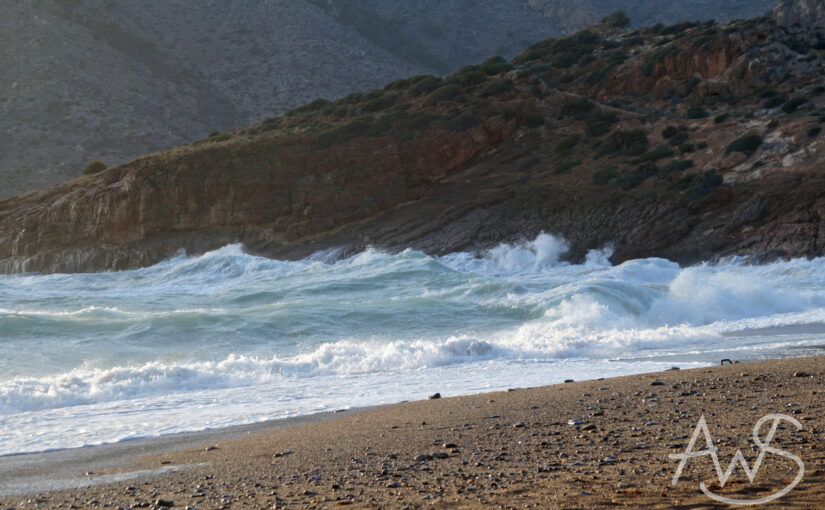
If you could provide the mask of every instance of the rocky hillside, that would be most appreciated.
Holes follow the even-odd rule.
[[[211,132],[249,124],[320,97],[331,99],[380,86],[393,79],[420,73],[442,74],[498,53],[510,57],[534,40],[579,29],[622,7],[636,20],[671,22],[696,16],[723,18],[750,16],[768,10],[770,0],[733,0],[725,3],[689,0],[664,8],[652,0],[419,0],[205,0],[194,3],[189,0],[146,0],[139,2],[103,0],[35,0],[23,2],[2,1],[4,17],[0,18],[0,145],[0,199],[75,177],[94,158],[111,164],[198,139]]]
[[[548,231],[569,238],[574,259],[593,247],[614,246],[614,262],[645,256],[661,256],[684,262],[737,254],[764,258],[825,255],[825,137],[825,33],[815,26],[787,28],[765,17],[733,23],[683,23],[625,31],[602,24],[569,36],[537,42],[511,60],[490,59],[443,77],[421,75],[392,82],[383,88],[330,101],[318,100],[246,128],[231,130],[46,190],[0,203],[0,268],[5,271],[80,271],[129,268],[153,263],[184,249],[194,253],[241,241],[255,254],[298,258],[318,249],[339,248],[345,252],[373,245],[391,249],[413,247],[435,253],[481,249]]]

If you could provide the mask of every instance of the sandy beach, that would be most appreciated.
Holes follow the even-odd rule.
[[[821,508],[825,492],[825,415],[821,402],[825,386],[825,357],[808,357],[681,370],[468,396],[442,398],[326,415],[298,421],[129,442],[118,445],[0,458],[5,470],[0,472],[1,508],[280,508],[330,508],[347,505],[357,508],[705,508],[724,507],[701,492],[699,481],[719,497],[750,500],[767,497],[792,484],[801,467],[778,449],[796,456],[805,464],[801,482],[765,508]],[[768,413],[781,413],[797,420],[803,429],[782,419],[752,484],[740,465],[721,488],[710,456],[689,459],[675,487],[672,483],[679,461],[668,456],[685,452],[701,416],[705,417],[723,472],[740,448],[752,470],[760,450],[752,441],[754,424]],[[760,429],[760,441],[766,441],[771,420]],[[28,485],[21,485],[21,470],[10,465],[25,466]],[[699,450],[706,440],[701,434],[693,450]]]

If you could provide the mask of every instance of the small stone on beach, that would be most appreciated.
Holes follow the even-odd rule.
[[[428,399],[429,400],[439,399],[441,398],[441,394],[440,393],[436,393],[434,394],[429,396]]]

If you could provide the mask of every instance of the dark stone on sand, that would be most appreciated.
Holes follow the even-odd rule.
[[[572,379],[567,379],[563,381],[565,382],[563,383],[571,383],[575,381]]]
[[[442,445],[445,448],[455,448],[458,446],[454,443],[450,442],[447,442]]]
[[[389,482],[386,486],[388,488],[396,488],[400,487],[400,484],[398,482],[392,481],[393,482]]]
[[[513,428],[524,428],[526,425],[522,422],[518,422],[514,424],[513,423]]]
[[[812,377],[811,374],[803,371],[798,371],[794,373],[794,377],[800,377],[798,378],[805,377]]]
[[[414,460],[420,462],[432,460],[433,457],[429,454],[420,454],[415,457]]]
[[[155,505],[159,507],[163,507],[167,508],[174,507],[174,501],[171,500],[159,499],[155,501]]]
[[[428,398],[429,400],[440,399],[441,397],[440,393],[436,393],[434,394],[429,396]]]
[[[649,384],[652,386],[663,386],[665,383],[663,381],[659,381],[657,380],[658,381],[653,381]]]
[[[581,429],[583,431],[587,431],[596,430],[596,425],[591,423],[591,424],[584,425]]]
[[[216,446],[209,446],[205,448],[205,451],[211,451],[216,450],[219,448]]]

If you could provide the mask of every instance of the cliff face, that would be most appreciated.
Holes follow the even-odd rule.
[[[825,213],[825,141],[820,124],[825,106],[825,45],[815,28],[788,31],[767,18],[729,24],[693,23],[623,32],[609,27],[594,27],[566,38],[541,41],[512,60],[493,59],[442,78],[421,76],[388,84],[385,88],[331,102],[318,101],[244,129],[233,130],[42,191],[0,202],[0,271],[88,271],[129,268],[154,263],[183,249],[194,254],[232,242],[243,242],[251,252],[278,257],[302,257],[318,249],[341,248],[343,253],[372,245],[390,249],[417,248],[434,253],[485,248],[551,231],[570,239],[574,259],[589,249],[612,245],[616,262],[642,256],[663,256],[686,263],[725,255],[751,255],[758,258],[823,255],[825,248],[821,219]]]

